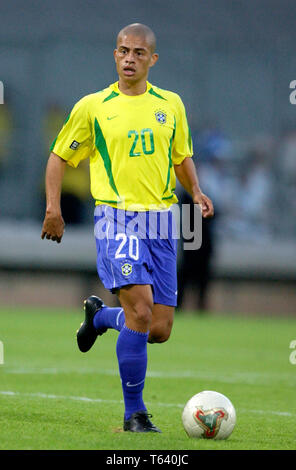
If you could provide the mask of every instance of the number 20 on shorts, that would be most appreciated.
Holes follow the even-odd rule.
[[[120,243],[115,253],[115,258],[117,259],[126,257],[128,252],[129,257],[135,260],[139,260],[139,239],[134,235],[130,235],[129,237],[124,233],[117,233],[114,240],[119,241],[120,239]]]

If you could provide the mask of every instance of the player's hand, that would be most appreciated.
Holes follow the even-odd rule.
[[[210,218],[214,216],[214,207],[212,202],[210,198],[203,193],[199,192],[194,195],[193,200],[194,204],[198,204],[200,207],[202,215],[202,217],[206,218]]]
[[[52,239],[50,240],[55,241],[60,244],[64,231],[65,224],[61,214],[57,214],[47,213],[44,220],[42,228],[41,238]]]

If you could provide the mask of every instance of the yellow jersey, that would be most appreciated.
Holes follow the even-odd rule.
[[[84,159],[89,158],[91,193],[97,204],[107,204],[121,209],[142,211],[151,210],[162,210],[179,201],[174,193],[176,180],[173,164],[181,164],[185,157],[191,157],[193,153],[191,136],[184,106],[180,97],[176,93],[161,89],[147,82],[146,92],[140,95],[132,96],[121,93],[117,81],[104,90],[85,96],[76,103],[51,147],[51,151],[66,161],[70,166],[75,167]]]

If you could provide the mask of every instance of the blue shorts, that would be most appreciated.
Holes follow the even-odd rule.
[[[107,205],[98,205],[95,209],[95,227],[94,231],[95,235],[97,252],[97,271],[103,285],[113,293],[122,287],[132,284],[148,284],[152,285],[154,303],[172,306],[177,306],[177,241],[175,223],[171,210],[156,212],[132,212],[114,208]]]

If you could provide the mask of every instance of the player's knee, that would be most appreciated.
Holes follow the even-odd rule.
[[[149,305],[149,303],[142,302],[138,302],[138,303],[134,305],[132,309],[133,313],[133,317],[136,322],[140,325],[146,326],[150,326],[152,317],[152,306]]]

